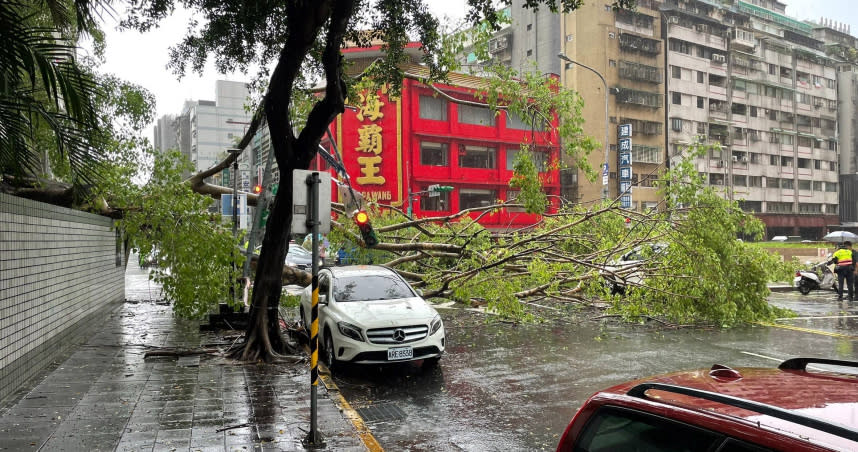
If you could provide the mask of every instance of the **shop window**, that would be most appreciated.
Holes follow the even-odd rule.
[[[442,166],[444,167],[449,166],[449,159],[448,144],[444,143],[421,142],[420,147],[420,162],[422,165],[433,166]]]
[[[495,125],[494,113],[489,108],[466,105],[458,105],[459,119],[459,123],[491,126]]]
[[[419,98],[419,117],[422,119],[438,120],[447,121],[447,101],[443,98],[426,95],[421,95]]]
[[[507,111],[506,114],[506,127],[509,129],[526,130],[545,131],[547,128],[545,121],[539,116],[524,118],[515,113]]]
[[[460,145],[458,163],[459,167],[466,168],[496,169],[496,149],[483,146]]]
[[[546,172],[548,156],[546,152],[532,151],[531,150],[530,155],[538,172]],[[513,148],[508,148],[506,154],[506,169],[510,171],[514,171],[514,166],[515,160],[520,150]]]
[[[463,188],[459,190],[459,206],[460,210],[472,208],[477,208],[490,206],[494,204],[497,198],[497,194],[495,190],[481,189]]]
[[[521,191],[507,190],[506,202],[515,199],[519,196],[520,192]],[[526,212],[526,209],[522,206],[518,206],[512,207],[506,207],[507,212],[513,213],[516,212]],[[521,204],[520,200],[515,202]]]

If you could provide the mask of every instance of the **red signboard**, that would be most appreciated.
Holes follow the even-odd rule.
[[[338,117],[337,124],[337,140],[341,148],[346,170],[350,176],[353,187],[362,194],[366,200],[397,206],[401,205],[403,199],[401,109],[400,99],[389,96],[388,89],[384,88],[375,93],[365,92],[360,93],[356,102],[351,102],[358,110],[347,110],[345,114]]]

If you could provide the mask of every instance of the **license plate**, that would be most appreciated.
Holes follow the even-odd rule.
[[[409,359],[413,358],[413,347],[397,347],[388,349],[388,360],[391,361]]]

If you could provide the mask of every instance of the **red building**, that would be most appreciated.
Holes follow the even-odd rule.
[[[348,103],[356,109],[349,109],[332,124],[332,130],[354,189],[362,193],[366,199],[412,211],[415,217],[440,216],[451,214],[467,208],[491,205],[515,197],[517,192],[509,187],[516,155],[524,142],[529,145],[542,178],[545,192],[551,196],[549,212],[554,212],[559,204],[560,184],[557,164],[560,151],[556,132],[557,118],[543,130],[531,131],[530,124],[505,112],[496,115],[486,107],[455,102],[446,98],[482,103],[475,95],[486,85],[482,79],[468,75],[450,74],[450,85],[434,85],[443,95],[431,87],[409,78],[404,80],[400,97],[394,97],[386,88],[371,94],[365,93]],[[538,222],[540,216],[528,214],[521,209],[511,208],[483,216],[479,222],[485,227],[493,229],[517,228]],[[426,192],[432,184],[454,187],[452,191],[429,197]],[[428,70],[416,64],[405,67],[405,73],[428,77]],[[317,158],[314,169],[328,169],[323,159]],[[322,143],[328,149],[331,143]]]

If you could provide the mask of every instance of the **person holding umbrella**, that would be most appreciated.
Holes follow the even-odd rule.
[[[844,279],[847,285],[849,301],[853,301],[853,293],[855,278],[855,262],[853,258],[852,242],[848,241],[844,241],[835,252],[830,260],[825,264],[828,265],[834,262],[835,266],[835,272],[838,276],[838,301],[843,299]]]

